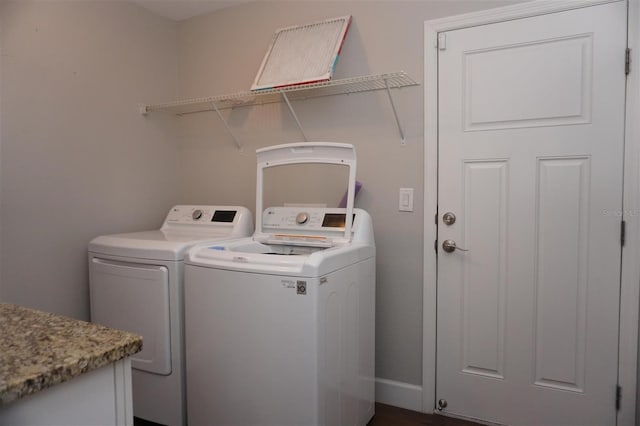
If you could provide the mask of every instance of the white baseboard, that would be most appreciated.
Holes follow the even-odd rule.
[[[415,411],[422,412],[422,387],[415,385],[386,379],[376,378],[375,395],[376,402],[399,407]]]

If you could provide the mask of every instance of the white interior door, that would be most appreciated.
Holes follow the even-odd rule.
[[[619,319],[623,145],[625,86],[626,2],[618,2],[442,33],[438,53],[439,163],[437,378],[436,400],[447,400],[443,412],[507,424],[564,425],[613,425],[616,421],[615,405]],[[452,240],[467,251],[444,252],[443,241]],[[454,212],[457,221],[449,225],[442,222],[445,212]]]

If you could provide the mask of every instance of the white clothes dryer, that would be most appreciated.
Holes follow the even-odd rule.
[[[249,236],[253,231],[252,214],[247,208],[236,206],[207,206],[179,205],[171,208],[160,230],[100,236],[89,242],[90,299],[91,321],[115,328],[137,333],[143,337],[143,350],[132,357],[132,384],[134,416],[161,424],[174,426],[186,425],[186,409],[184,359],[183,262],[186,251],[195,244],[228,240]]]
[[[262,191],[262,169],[277,165],[303,163],[321,163],[342,164],[350,167],[347,208],[299,207],[269,207],[257,218],[256,233],[251,237],[228,242],[194,246],[185,258],[185,321],[188,413],[190,425],[280,425],[366,425],[374,413],[375,246],[371,218],[366,211],[353,208],[355,177],[355,151],[351,145],[324,143],[286,144],[258,151],[258,190]],[[257,211],[262,211],[262,195],[257,196]]]

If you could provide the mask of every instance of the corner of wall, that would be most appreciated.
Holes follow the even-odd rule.
[[[3,17],[4,15],[3,11],[5,4],[5,0],[0,0],[0,260],[2,257],[3,244],[2,233],[3,217],[2,188],[2,154],[3,124],[2,108],[3,102],[3,84],[2,73],[3,69],[4,45],[3,41],[4,37],[3,29],[4,27]],[[0,262],[0,303],[3,299],[3,277],[2,266]]]
[[[375,391],[375,401],[381,403],[419,412],[423,411],[422,405],[423,393],[423,388],[419,386],[387,379],[376,378]]]

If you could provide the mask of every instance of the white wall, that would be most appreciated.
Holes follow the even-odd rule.
[[[3,103],[2,98],[3,98],[2,81],[2,68],[4,54],[2,41],[3,35],[3,28],[2,9],[4,0],[0,0],[0,187],[1,189],[2,177],[2,133],[3,124],[2,107]],[[2,264],[1,259],[3,258],[2,253],[2,215],[3,217],[2,200],[0,196],[0,301],[3,301],[2,280]]]
[[[378,377],[411,384],[421,385],[422,330],[423,126],[423,86],[394,91],[398,111],[406,133],[407,145],[402,145],[385,92],[350,95],[296,102],[294,106],[309,139],[350,143],[356,145],[358,160],[358,178],[364,185],[355,206],[368,210],[373,217],[377,248],[376,373]],[[350,14],[354,18],[334,78],[340,78],[405,70],[420,83],[423,75],[423,25],[425,20],[504,5],[505,2],[471,1],[352,1],[257,2],[241,5],[181,22],[178,29],[179,87],[181,97],[197,97],[249,90],[274,31],[282,27]],[[239,153],[214,113],[196,114],[180,119],[182,201],[203,203],[215,202],[255,206],[255,149],[273,144],[301,141],[301,136],[283,104],[238,109],[225,112],[234,131],[246,148]],[[397,212],[399,187],[415,187],[414,213]]]
[[[334,78],[405,70],[420,83],[423,75],[423,21],[430,19],[499,6],[506,2],[470,1],[351,1],[257,2],[244,4],[176,24],[123,1],[5,1],[0,7],[0,109],[2,113],[0,124],[0,299],[80,318],[88,318],[86,243],[96,235],[158,227],[168,207],[177,202],[255,205],[255,148],[300,140],[300,135],[283,104],[224,112],[245,148],[238,152],[214,114],[203,113],[177,119],[163,114],[138,115],[136,103],[236,92],[249,88],[275,29],[351,13],[354,19]],[[373,215],[378,249],[377,276],[377,376],[419,386],[421,377],[423,86],[393,91],[408,143],[402,147],[385,92],[326,98],[296,103],[297,111],[310,139],[354,143],[358,153],[358,178],[364,185],[356,204]],[[397,212],[399,187],[415,187],[414,213]]]
[[[178,198],[177,171],[177,150],[172,117],[141,117],[136,104],[158,98],[173,98],[177,92],[176,24],[129,3],[117,1],[4,1],[1,7],[1,108],[2,112],[0,178],[0,226],[3,232],[0,247],[1,300],[20,304],[83,319],[88,319],[87,242],[96,235],[158,227],[169,208]]]

